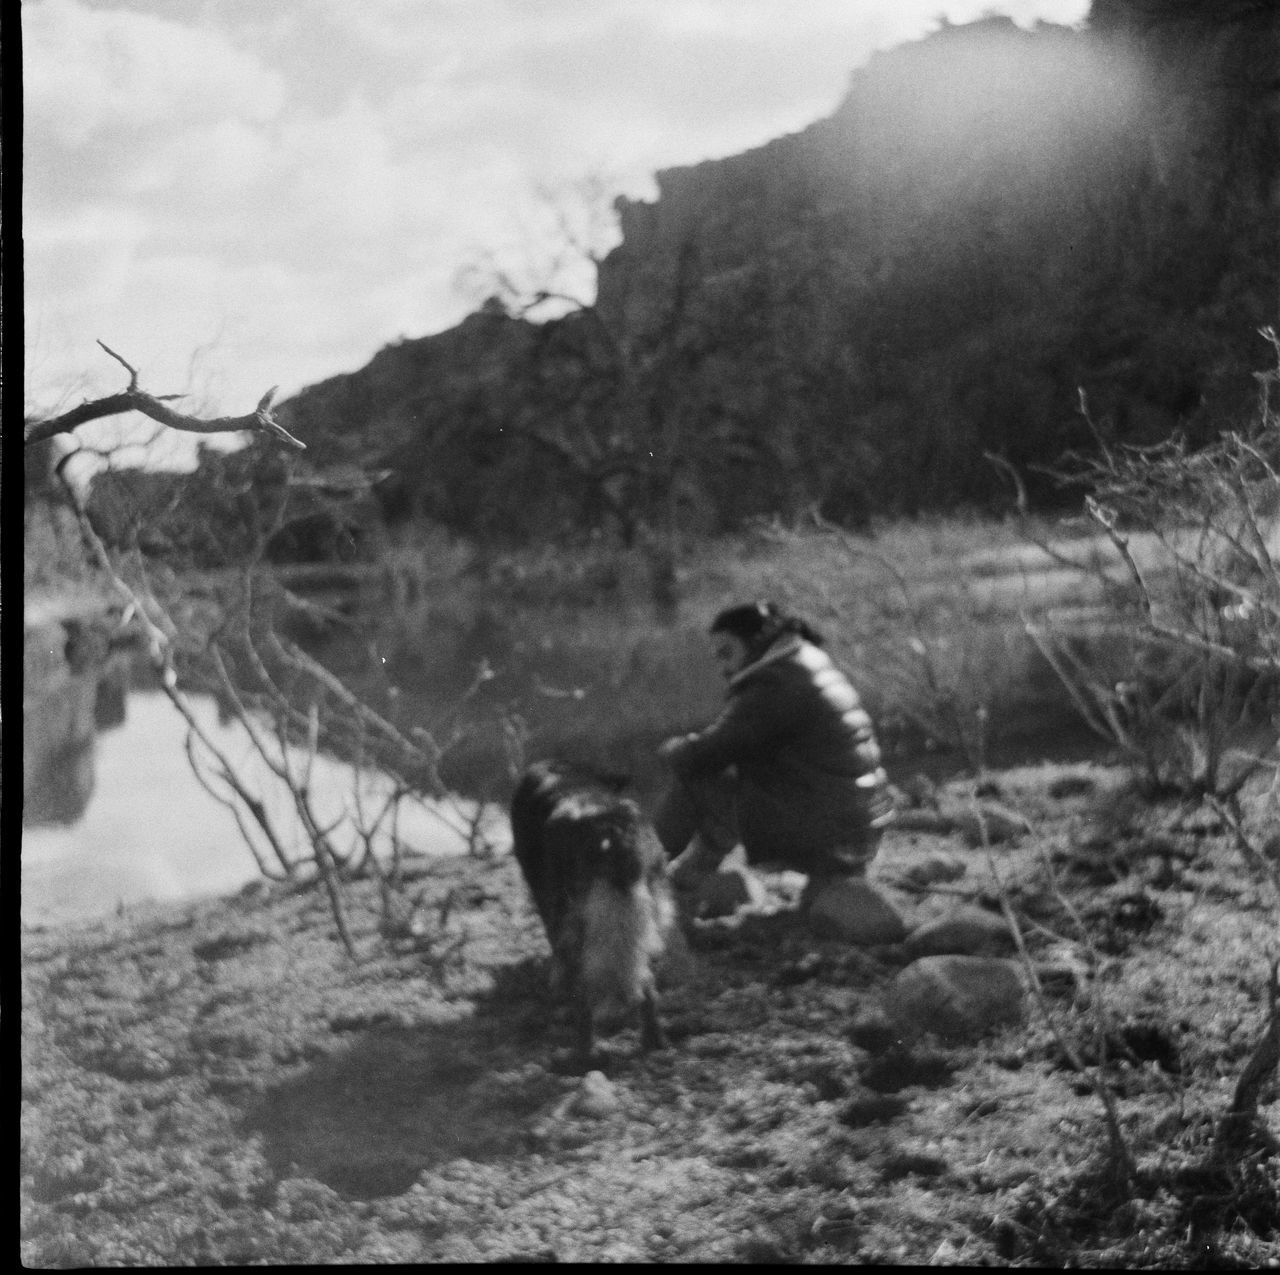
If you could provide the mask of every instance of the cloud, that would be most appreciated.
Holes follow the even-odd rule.
[[[93,10],[70,0],[43,0],[23,6],[24,125],[63,147],[84,148],[110,134],[132,130],[143,145],[156,130],[173,131],[207,119],[212,114],[264,121],[277,114],[286,97],[282,77],[211,31],[124,9]]]
[[[461,318],[468,304],[451,286],[459,267],[536,223],[529,194],[538,180],[560,185],[590,169],[612,172],[632,195],[647,193],[653,169],[736,152],[804,126],[835,108],[853,68],[873,50],[923,33],[942,9],[958,22],[985,10],[985,0],[912,0],[851,4],[844,0],[507,0],[29,0],[24,6],[24,225],[33,395],[46,401],[85,378],[105,392],[118,386],[118,371],[92,344],[98,335],[144,368],[155,392],[184,388],[192,350],[219,340],[205,360],[217,410],[241,411],[275,380],[290,388],[362,364],[386,341],[438,329]],[[1013,0],[1002,7],[1016,17],[1079,18],[1088,0]]]

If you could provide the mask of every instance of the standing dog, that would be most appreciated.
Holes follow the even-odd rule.
[[[596,1024],[613,1024],[639,1007],[642,1050],[666,1047],[667,1040],[659,1019],[653,963],[665,952],[675,930],[675,906],[666,877],[666,854],[634,801],[620,796],[623,782],[571,763],[544,761],[533,764],[519,782],[510,805],[514,852],[552,945],[552,989],[569,994],[575,1007],[578,1058],[585,1064],[590,1060]]]

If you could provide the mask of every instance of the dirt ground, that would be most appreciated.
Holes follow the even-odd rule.
[[[28,1266],[590,1260],[1201,1267],[1280,1265],[1280,1158],[1267,1154],[1265,1130],[1280,1136],[1274,1074],[1258,1093],[1258,1127],[1225,1159],[1210,1155],[1219,1121],[1266,1026],[1268,960],[1280,955],[1280,895],[1265,863],[1251,865],[1215,815],[1139,801],[1113,768],[1082,763],[1002,771],[986,794],[1025,816],[1032,831],[988,850],[953,832],[890,831],[872,876],[913,925],[966,900],[996,907],[1001,883],[1034,960],[1072,975],[1046,981],[1043,1007],[1029,1002],[1027,1022],[967,1044],[885,1037],[872,1014],[881,990],[909,960],[901,945],[866,950],[810,936],[793,911],[802,878],[764,873],[768,906],[692,926],[693,969],[663,999],[673,1049],[640,1057],[630,1028],[601,1043],[600,1077],[580,1078],[563,1061],[569,1026],[546,992],[546,945],[509,856],[421,865],[405,892],[420,897],[421,933],[382,937],[375,884],[350,882],[344,892],[362,961],[343,953],[324,891],[255,884],[237,897],[23,935],[21,1260]],[[1108,1086],[1135,1174],[1117,1176],[1095,1081]],[[952,859],[952,880],[912,885],[922,863]],[[1275,793],[1253,795],[1255,817],[1276,818]],[[1086,1075],[1064,1060],[1062,1039],[1083,1057]]]

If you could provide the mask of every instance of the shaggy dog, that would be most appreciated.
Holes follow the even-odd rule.
[[[533,764],[519,782],[510,805],[514,852],[545,928],[552,951],[552,988],[569,996],[575,1008],[577,1053],[583,1064],[591,1059],[595,1026],[615,1024],[639,1007],[642,1050],[667,1047],[667,1040],[659,1019],[653,963],[664,954],[675,932],[675,907],[666,876],[666,855],[635,802],[619,795],[625,782],[570,763],[545,761]]]

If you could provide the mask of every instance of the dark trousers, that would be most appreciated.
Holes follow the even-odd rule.
[[[683,858],[675,871],[677,881],[683,874],[694,878],[713,871],[741,840],[737,807],[738,777],[733,767],[712,776],[685,777],[676,775],[659,803],[652,822],[669,859]],[[864,877],[868,863],[875,857],[882,836],[879,829],[870,829],[850,838],[849,844],[831,848],[808,873],[810,879],[806,896],[825,882],[835,878]]]
[[[737,812],[737,776],[733,768],[718,774],[694,779],[675,776],[659,804],[654,817],[654,825],[660,841],[671,860],[685,852],[696,835],[702,839],[709,857],[714,854],[712,867],[733,850],[740,840]]]

